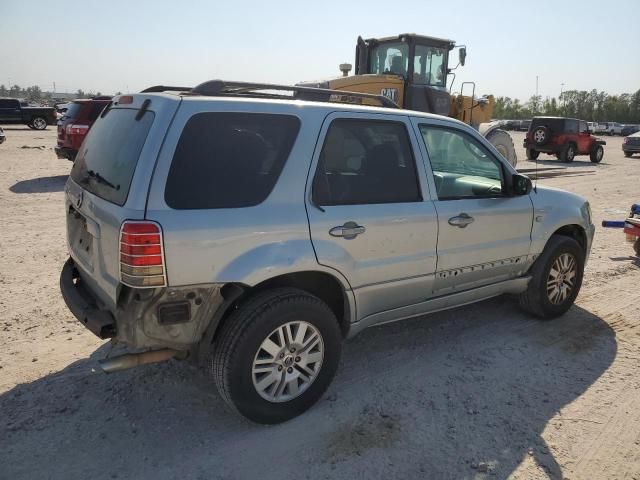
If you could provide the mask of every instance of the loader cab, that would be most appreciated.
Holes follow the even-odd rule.
[[[359,36],[356,51],[356,75],[370,74],[377,75],[396,75],[403,78],[405,86],[403,90],[404,98],[394,98],[393,88],[382,92],[404,108],[445,115],[450,111],[450,96],[446,87],[449,70],[448,63],[449,52],[455,47],[455,41],[411,34],[403,34],[395,37],[362,40]]]

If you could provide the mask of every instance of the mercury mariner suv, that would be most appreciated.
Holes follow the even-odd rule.
[[[65,189],[69,259],[62,269],[60,284],[64,300],[77,319],[99,337],[126,345],[131,353],[102,361],[102,368],[108,372],[173,358],[190,360],[204,367],[228,404],[254,422],[279,423],[302,413],[321,397],[337,371],[343,341],[372,326],[418,316],[506,294],[516,295],[525,311],[547,320],[568,311],[579,291],[594,232],[589,204],[578,195],[540,186],[533,190],[530,180],[513,169],[486,139],[473,129],[454,119],[411,111],[362,105],[387,100],[373,95],[308,88],[209,81],[194,88],[152,87],[138,94],[116,96],[102,112],[78,152]]]

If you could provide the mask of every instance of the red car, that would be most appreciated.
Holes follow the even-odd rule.
[[[526,150],[527,159],[535,160],[541,152],[556,156],[561,162],[572,162],[577,155],[589,155],[591,162],[599,164],[603,157],[605,141],[598,139],[591,134],[586,121],[571,118],[551,117],[534,117],[524,140],[523,145]]]
[[[58,158],[63,158],[73,161],[87,133],[104,108],[110,103],[111,97],[95,97],[91,99],[81,99],[71,102],[67,110],[57,123],[58,133],[57,145],[54,149]]]

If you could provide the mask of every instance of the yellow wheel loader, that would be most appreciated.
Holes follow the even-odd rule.
[[[344,91],[359,92],[385,96],[402,108],[449,116],[460,120],[480,131],[515,168],[517,160],[516,151],[510,135],[496,124],[489,124],[495,101],[492,95],[476,98],[474,82],[463,82],[459,94],[449,93],[455,77],[454,69],[465,63],[466,46],[456,46],[455,41],[413,34],[402,34],[398,36],[365,40],[357,37],[355,75],[348,75],[352,65],[341,64],[342,77],[322,82],[302,82],[297,85]],[[449,68],[449,52],[458,48],[458,66]],[[461,95],[465,86],[472,91],[470,96]],[[362,98],[361,102],[375,104],[372,100]],[[449,76],[453,77],[448,89],[447,84]]]

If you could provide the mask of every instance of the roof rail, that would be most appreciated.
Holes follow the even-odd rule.
[[[159,85],[155,86],[149,87],[141,91],[141,93],[149,93],[169,91],[177,91],[188,92],[193,89],[190,87],[186,87],[168,86]]]
[[[399,108],[397,104],[387,97],[382,95],[311,87],[258,83],[211,80],[200,84],[193,88],[164,86],[155,86],[144,89],[142,93],[169,91],[181,91],[192,95],[215,96],[251,96],[265,98],[291,98],[303,100],[328,102],[335,101],[346,103],[355,103],[348,101],[353,98],[370,99],[379,102],[381,106],[389,108]],[[289,91],[294,93],[293,97],[268,93],[264,91]]]

